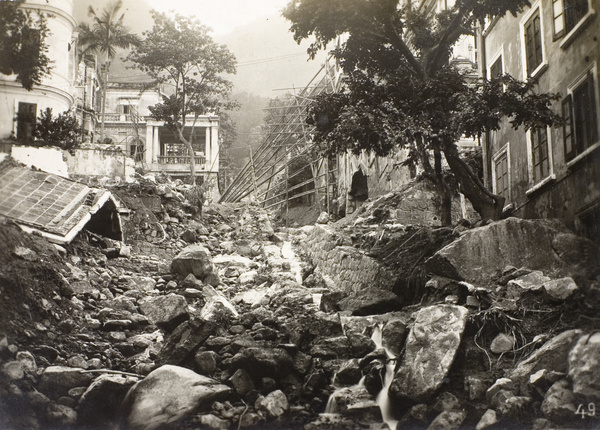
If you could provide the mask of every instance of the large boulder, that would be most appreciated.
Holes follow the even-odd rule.
[[[156,326],[170,331],[189,317],[187,309],[187,302],[184,296],[174,294],[169,294],[165,296],[149,297],[139,301],[140,311],[150,319]]]
[[[210,251],[206,247],[196,244],[185,248],[171,261],[171,272],[185,276],[191,273],[199,279],[204,280],[211,275],[215,275],[215,269]]]
[[[98,426],[103,424],[108,427],[119,418],[118,414],[120,406],[128,391],[139,379],[129,376],[107,374],[103,374],[98,377],[86,390],[79,400],[78,415],[79,423],[83,425]]]
[[[406,348],[401,364],[397,370],[389,390],[390,396],[400,402],[406,400],[417,403],[425,401],[440,388],[452,364],[461,341],[467,318],[468,313],[467,309],[461,306],[443,304],[423,308],[417,312],[415,321],[406,341]]]
[[[368,315],[381,314],[401,309],[402,305],[402,300],[394,293],[390,291],[384,290],[374,287],[369,287],[339,301],[338,305],[341,311],[349,311],[353,315],[361,316]]]
[[[165,365],[148,374],[145,379],[133,386],[128,393],[123,404],[127,428],[134,430],[151,430],[175,426],[177,422],[188,417],[197,411],[208,409],[214,402],[225,399],[231,392],[231,388],[215,380],[198,374],[188,369],[176,366]]]
[[[483,286],[487,285],[508,265],[542,271],[545,275],[553,277],[568,276],[577,276],[592,277],[599,271],[597,248],[590,240],[572,234],[559,220],[543,219],[530,220],[515,218],[510,218],[464,232],[458,239],[441,249],[426,262],[427,269],[434,274],[464,281]]]

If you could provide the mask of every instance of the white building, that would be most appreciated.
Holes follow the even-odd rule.
[[[13,136],[22,141],[31,141],[34,125],[39,114],[47,108],[52,108],[54,116],[73,108],[74,98],[73,83],[76,71],[76,54],[74,34],[76,23],[72,15],[73,7],[73,0],[26,0],[21,7],[29,11],[34,19],[41,13],[46,17],[49,32],[46,38],[46,44],[48,48],[47,56],[51,59],[52,72],[42,80],[41,85],[35,85],[31,91],[24,89],[20,83],[16,81],[16,76],[0,74],[0,140]]]

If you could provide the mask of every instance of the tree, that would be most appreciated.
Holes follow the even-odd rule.
[[[23,1],[5,1],[0,1],[0,72],[7,75],[16,74],[16,79],[26,90],[31,90],[34,85],[39,85],[43,77],[49,74],[51,70],[51,61],[47,55],[48,48],[45,42],[48,34],[48,30],[45,18],[41,13],[36,22],[28,12],[19,7]]]
[[[123,23],[124,13],[119,15],[119,11],[122,6],[122,0],[116,0],[108,5],[99,16],[91,5],[89,8],[88,13],[93,22],[92,26],[86,23],[80,24],[78,28],[80,33],[79,40],[83,47],[83,54],[88,53],[99,53],[105,56],[104,67],[104,74],[102,90],[101,121],[101,135],[100,140],[103,141],[105,136],[105,114],[106,96],[110,66],[111,61],[115,56],[117,52],[117,48],[126,49],[138,45],[140,41],[137,35],[130,33],[128,28]]]
[[[75,149],[79,144],[78,137],[80,135],[81,129],[75,117],[67,111],[59,114],[57,117],[53,117],[52,108],[47,108],[40,115],[37,121],[34,134],[36,138],[36,144],[39,146],[56,146],[71,151]]]
[[[367,150],[385,156],[398,147],[411,149],[407,162],[419,161],[426,174],[438,184],[447,203],[451,191],[441,169],[441,158],[443,154],[460,189],[482,218],[499,219],[505,199],[490,192],[460,155],[456,144],[462,136],[479,137],[488,130],[498,129],[502,121],[508,119],[514,128],[522,126],[528,129],[555,123],[559,118],[549,108],[556,95],[535,93],[535,81],[521,82],[506,75],[488,82],[485,78],[474,80],[454,66],[451,60],[452,47],[462,36],[474,34],[478,23],[509,13],[515,15],[530,4],[528,0],[457,0],[454,7],[437,14],[417,8],[411,1],[389,0],[293,0],[284,10],[283,15],[292,22],[291,29],[297,42],[307,38],[315,38],[307,51],[311,57],[342,35],[347,35],[346,41],[333,51],[345,74],[345,86],[340,92],[322,95],[311,105],[308,122],[316,126],[315,143],[325,153]],[[441,217],[449,223],[449,211]]]
[[[187,148],[190,158],[190,172],[195,185],[195,164],[193,144],[193,138],[198,117],[209,113],[218,114],[221,109],[231,109],[236,103],[228,103],[223,100],[231,91],[232,83],[221,76],[224,72],[232,74],[236,72],[234,55],[224,46],[216,44],[209,34],[209,28],[203,25],[196,19],[177,15],[172,18],[163,13],[153,11],[154,25],[151,31],[144,33],[145,38],[136,51],[130,53],[128,59],[134,62],[138,68],[147,73],[159,84],[169,83],[171,90],[162,97],[163,101],[149,108],[153,118],[164,122]],[[186,126],[189,132],[186,137]]]

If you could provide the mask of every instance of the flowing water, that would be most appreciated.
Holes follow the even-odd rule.
[[[386,370],[382,389],[377,396],[376,401],[381,410],[383,419],[390,429],[395,429],[398,422],[394,417],[392,408],[388,392],[390,386],[394,378],[396,357],[386,348],[383,345],[382,333],[383,329],[383,324],[377,324],[374,329],[372,339],[378,348],[384,348],[385,351],[388,358],[386,362]]]
[[[383,323],[375,325],[371,339],[375,342],[377,348],[383,348],[386,352],[388,358],[386,362],[386,370],[382,389],[379,393],[376,399],[376,403],[380,407],[384,423],[386,423],[390,429],[395,429],[398,422],[394,417],[388,393],[388,390],[394,378],[395,362],[395,357],[388,349],[383,346],[382,333]],[[337,388],[330,396],[326,407],[325,414],[334,416],[337,412],[337,407],[338,399],[348,394],[348,392],[354,389],[364,389],[364,380],[364,376],[355,387],[347,387]],[[335,374],[332,383],[335,384]]]

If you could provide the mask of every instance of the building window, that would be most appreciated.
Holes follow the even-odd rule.
[[[571,160],[583,152],[588,148],[598,141],[597,105],[596,102],[594,78],[593,72],[590,70],[583,81],[578,84],[562,102],[562,114],[565,121],[563,128],[563,138],[566,161]]]
[[[538,183],[549,176],[551,172],[550,158],[549,154],[548,135],[547,128],[544,127],[530,131],[531,147],[532,178],[534,183]]]
[[[503,69],[502,56],[500,55],[493,63],[490,68],[489,71],[489,76],[491,80],[500,78],[503,74]]]
[[[540,14],[539,7],[527,20],[524,25],[525,50],[526,60],[526,66],[527,76],[532,76],[537,68],[543,63],[542,36]]]
[[[508,201],[510,198],[510,166],[508,145],[496,154],[493,159],[493,181],[494,193],[504,197]]]
[[[17,140],[21,142],[32,142],[33,140],[36,122],[37,104],[32,103],[18,102],[17,127]]]
[[[589,0],[552,0],[553,8],[553,16],[554,34],[555,38],[560,37],[574,29],[575,26],[587,15],[590,10]]]

